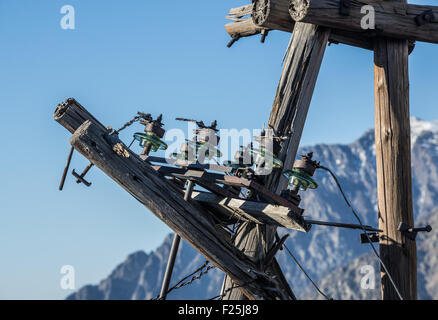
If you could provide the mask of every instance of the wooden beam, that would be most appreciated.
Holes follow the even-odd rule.
[[[291,18],[289,14],[289,2],[282,0],[254,0],[254,4],[252,10],[252,16],[254,23],[258,26],[262,26],[274,30],[279,30],[288,32],[292,32],[294,28],[294,22]]]
[[[242,37],[247,37],[252,36],[258,34],[260,34],[262,30],[266,29],[265,28],[255,25],[251,17],[246,19],[226,24],[225,27],[226,32],[232,37],[235,35],[238,35]]]
[[[412,198],[410,127],[408,53],[407,41],[383,38],[378,38],[376,42],[374,58],[375,118],[375,135],[378,193],[379,228],[383,230],[380,242],[380,255],[403,299],[417,299],[417,261],[415,241],[409,240],[397,230],[400,221],[414,226]],[[382,268],[381,276],[382,286],[382,296],[384,300],[398,300],[399,296],[391,283],[387,272]],[[400,4],[406,5],[406,1]],[[385,3],[380,4],[385,7]]]
[[[330,30],[328,29],[309,24],[301,23],[297,23],[287,51],[282,74],[280,80],[269,120],[269,125],[274,128],[282,128],[276,130],[280,136],[289,136],[289,139],[284,142],[280,156],[284,164],[284,170],[292,169],[293,164],[295,160],[308,111],[324,54]],[[287,187],[287,179],[283,177],[280,172],[274,172],[269,178],[268,185],[275,186],[277,194]]]
[[[228,16],[226,17],[227,19],[236,20],[242,19],[244,17],[248,15],[251,15],[253,8],[253,3],[236,8],[233,8],[229,10]]]
[[[162,178],[158,174],[150,165],[128,149],[113,131],[105,128],[91,115],[73,99],[69,99],[55,110],[55,119],[70,131],[74,131],[71,141],[72,146],[115,181],[189,243],[212,263],[223,271],[242,287],[238,289],[250,299],[289,299],[279,288],[278,280],[274,279],[263,272],[249,259],[218,233],[210,216],[193,204],[184,200],[182,192],[171,183]]]
[[[257,27],[270,29],[271,30],[278,30],[286,32],[292,32],[296,23],[291,17],[289,13],[289,0],[255,0],[252,14],[253,22]],[[329,42],[336,44],[340,43],[357,47],[369,50],[373,50],[373,45],[372,38],[366,35],[362,35],[349,31],[333,29],[329,36]],[[243,26],[239,27],[244,31]],[[246,27],[249,29],[249,23]]]
[[[277,90],[269,121],[269,125],[276,130],[279,136],[286,136],[292,132],[291,137],[283,143],[281,152],[279,156],[283,162],[286,170],[291,168],[295,159],[311,99],[329,36],[331,30],[308,24],[296,23],[285,58],[283,70]],[[253,260],[261,265],[269,251],[273,246],[276,231],[276,227],[255,225],[250,223],[245,223],[240,228],[234,244]],[[267,187],[278,194],[288,185],[286,179],[282,177],[281,172],[272,172],[267,182]],[[224,299],[239,300],[244,299],[240,292],[233,290]],[[281,270],[274,258],[273,265],[265,266],[283,278]],[[224,288],[229,289],[232,285],[232,281],[226,277]],[[289,286],[285,283],[285,290],[290,290]]]
[[[349,0],[349,15],[343,15],[340,10],[341,0],[290,0],[290,15],[296,21],[315,24],[327,27],[338,29],[358,32],[358,36],[365,33],[407,40],[420,41],[438,43],[438,6],[433,6],[407,4],[403,2],[395,1],[367,0]],[[365,30],[361,27],[361,22],[367,13],[361,13],[361,9],[369,4],[374,8],[375,16],[375,22],[376,28]],[[436,21],[429,23],[425,23],[421,26],[417,24],[416,18],[428,11],[436,17]]]
[[[283,227],[304,232],[306,232],[310,229],[310,225],[306,225],[303,218],[287,207],[252,201],[250,201],[243,199],[228,197],[220,197],[214,194],[205,192],[198,192],[194,191],[192,195],[192,199],[199,202],[208,204],[214,207],[220,207],[225,208],[232,213],[243,215],[246,219],[255,223],[273,225],[279,227]]]

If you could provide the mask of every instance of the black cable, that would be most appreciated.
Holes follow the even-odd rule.
[[[299,262],[286,245],[287,244],[283,244],[283,246],[294,261],[305,275],[312,284],[316,289],[325,299],[330,300],[334,300],[325,294],[322,291],[305,270]]]
[[[247,282],[242,285],[236,285],[238,286],[233,285],[229,288],[226,290],[221,294],[207,300],[214,300],[216,299],[221,300],[225,297],[227,293],[235,289],[244,287],[256,281],[257,280],[252,280],[248,282]]]
[[[386,273],[400,300],[403,300],[403,298],[399,291],[388,270],[386,266],[381,259],[366,230],[359,216],[354,209],[348,200],[336,176],[329,168],[322,166],[319,165],[318,168],[328,171],[336,183],[346,203],[361,226],[373,250],[374,254],[375,254]]]

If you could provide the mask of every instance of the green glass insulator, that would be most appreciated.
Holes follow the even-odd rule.
[[[256,156],[265,158],[272,159],[272,164],[273,168],[278,169],[282,169],[283,167],[283,162],[277,157],[272,153],[264,149],[251,149],[255,159]]]
[[[212,145],[208,145],[207,143],[195,142],[191,140],[185,140],[188,142],[189,146],[193,147],[196,151],[196,154],[202,153],[204,149],[205,151],[205,156],[210,159],[214,157],[215,155],[210,155],[210,151],[215,151],[216,154],[216,157],[222,157],[222,153],[215,147]]]
[[[307,174],[307,173],[300,169],[295,169],[291,170],[287,170],[282,174],[288,179],[290,187],[294,186],[298,186],[300,190],[306,191],[308,188],[312,189],[316,189],[318,186],[317,182],[312,179],[310,175]]]
[[[157,134],[151,133],[135,133],[134,136],[135,140],[139,141],[139,145],[142,147],[145,147],[147,143],[151,143],[151,148],[153,152],[157,152],[159,150],[166,150],[169,146],[156,135]]]

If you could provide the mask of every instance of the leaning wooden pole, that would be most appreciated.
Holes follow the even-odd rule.
[[[326,47],[330,31],[324,28],[309,24],[297,23],[294,28],[293,34],[288,47],[283,70],[269,120],[269,125],[281,136],[291,136],[283,143],[280,158],[285,163],[285,169],[290,169],[295,159],[317,78]],[[250,257],[257,264],[261,264],[269,249],[272,248],[276,231],[276,227],[257,226],[251,223],[246,223],[239,229],[239,235],[236,239],[235,245]],[[273,191],[279,193],[287,186],[287,180],[281,176],[281,172],[274,172],[268,179],[267,186]],[[224,298],[232,300],[240,300],[245,298],[238,290],[233,290]],[[273,263],[265,268],[270,268],[278,275],[283,276],[280,268],[274,258]],[[229,279],[225,279],[225,290],[230,289],[234,283]]]
[[[375,43],[374,64],[375,108],[375,133],[377,172],[378,194],[379,226],[384,232],[380,245],[380,255],[403,299],[417,299],[417,258],[415,241],[408,239],[397,230],[401,221],[413,226],[414,222],[412,200],[411,161],[409,94],[408,49],[407,41],[382,38],[378,38]],[[382,288],[382,299],[387,300],[392,300],[400,298],[383,267],[381,274]]]
[[[253,300],[266,299],[289,299],[288,295],[277,289],[280,285],[277,280],[267,274],[231,244],[229,240],[219,234],[211,217],[200,206],[193,202],[185,200],[182,191],[164,179],[146,162],[124,145],[113,130],[106,128],[83,107],[73,99],[69,99],[64,103],[59,105],[55,112],[54,119],[73,134],[70,143],[80,153],[117,183],[190,244],[208,260],[231,277],[246,297]]]

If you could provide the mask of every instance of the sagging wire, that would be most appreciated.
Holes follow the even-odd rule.
[[[235,289],[240,288],[247,286],[252,283],[256,281],[254,280],[250,280],[252,281],[247,282],[242,285],[233,285],[229,288],[226,290],[221,294],[207,300],[221,300],[231,291]]]
[[[283,246],[286,250],[290,256],[298,266],[312,284],[315,288],[325,299],[329,300],[333,300],[333,298],[328,297],[318,286],[313,280],[296,258],[285,244],[283,244]]]
[[[359,223],[367,238],[370,244],[375,255],[378,259],[381,265],[385,271],[388,276],[388,278],[390,282],[394,288],[400,300],[404,300],[397,287],[393,279],[386,266],[381,259],[365,228],[359,216],[354,209],[348,200],[336,176],[329,168],[319,165],[317,167],[326,171],[331,175],[340,191],[347,205]]]

